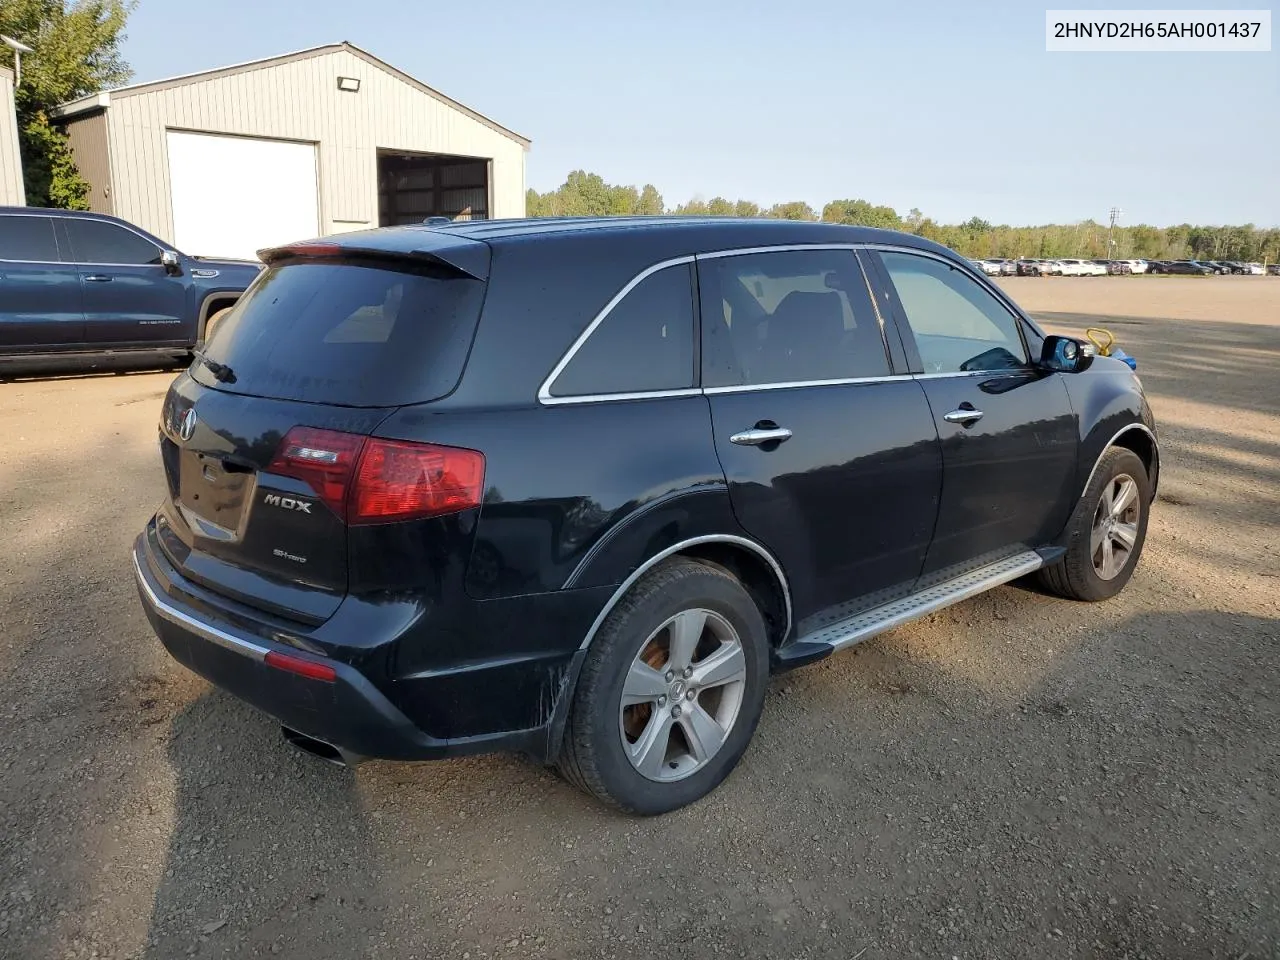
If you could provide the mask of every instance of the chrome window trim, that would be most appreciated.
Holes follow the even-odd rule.
[[[913,374],[913,379],[921,380],[963,378],[984,377],[989,377],[1001,375],[1024,376],[1037,371],[1034,366],[1028,365],[1027,367],[1017,368],[1003,368],[988,370]]]
[[[660,261],[641,271],[618,292],[593,319],[568,349],[539,387],[538,400],[541,405],[550,406],[752,392],[751,391],[862,384],[911,379],[924,379],[1021,374],[1033,368],[1030,363],[1025,370],[970,371],[938,374],[889,374],[881,376],[709,387],[695,387],[672,390],[638,391],[569,396],[557,396],[550,392],[550,386],[569,364],[583,345],[623,298],[643,280],[661,270],[702,260],[782,252],[801,252],[813,250],[878,250],[920,255],[953,267],[963,266],[933,251],[911,246],[870,242],[847,242],[843,243],[801,243],[733,248],[687,255]],[[882,341],[888,337],[887,322],[881,311],[865,268],[858,262],[881,331]],[[1011,313],[1015,322],[1026,319],[983,276],[981,286],[989,292],[994,292],[1002,306]],[[1026,350],[1025,338],[1019,328],[1019,336]]]
[[[578,649],[586,650],[594,639],[603,622],[635,583],[660,562],[677,553],[690,547],[708,543],[725,543],[750,549],[769,564],[783,593],[785,613],[784,630],[781,637],[784,642],[789,637],[792,626],[792,605],[790,589],[781,566],[771,553],[755,541],[739,536],[724,534],[715,534],[690,538],[679,542],[657,553],[641,564],[620,584],[598,614]]]
[[[768,390],[849,385],[870,384],[912,379],[912,375],[905,373],[866,377],[846,378],[803,381],[779,382],[711,387],[702,388],[701,392],[706,395],[729,394]]]
[[[545,406],[555,406],[613,401],[624,401],[648,399],[657,399],[701,395],[702,389],[695,387],[672,390],[644,391],[603,394],[588,394],[569,396],[543,396],[540,391],[539,402]]]
[[[796,252],[812,250],[848,250],[855,251],[868,245],[866,243],[820,243],[775,245],[741,248],[726,249],[696,254],[696,259],[717,259],[721,258],[781,252]]]
[[[1115,444],[1122,435],[1132,430],[1140,430],[1146,433],[1152,442],[1155,464],[1158,474],[1160,462],[1159,442],[1153,431],[1143,423],[1133,423],[1127,425],[1116,432],[1102,448],[1091,470],[1081,491],[1081,498],[1087,491],[1103,457]]]
[[[637,274],[612,297],[575,340],[539,387],[537,400],[544,405],[553,405],[577,402],[596,402],[603,399],[638,399],[658,396],[691,395],[700,392],[696,386],[674,390],[629,392],[609,394],[570,396],[557,396],[551,393],[551,386],[576,355],[579,350],[618,304],[642,281],[664,269],[694,262],[693,254],[658,262]]]
[[[234,635],[202,622],[171,605],[156,593],[143,571],[136,550],[132,556],[136,579],[147,600],[158,615],[182,627],[191,630],[203,638],[230,651],[261,661],[270,650],[266,647]]]

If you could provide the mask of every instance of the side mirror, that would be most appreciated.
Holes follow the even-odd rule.
[[[176,276],[182,274],[181,264],[178,254],[172,250],[164,250],[161,254],[160,261],[169,275]]]
[[[1052,335],[1045,338],[1040,360],[1041,367],[1057,372],[1070,373],[1082,372],[1090,366],[1096,353],[1092,344],[1070,337]]]

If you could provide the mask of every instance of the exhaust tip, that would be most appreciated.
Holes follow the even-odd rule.
[[[287,727],[281,727],[282,733],[285,740],[298,749],[310,755],[338,766],[345,767],[350,765],[348,756],[338,748],[328,743],[306,735]]]

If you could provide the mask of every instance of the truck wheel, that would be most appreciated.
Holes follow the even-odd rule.
[[[1142,461],[1130,450],[1113,446],[1103,455],[1068,524],[1066,554],[1060,561],[1040,571],[1039,578],[1042,585],[1052,592],[1067,598],[1091,602],[1109,599],[1118,594],[1130,579],[1139,560],[1145,540],[1151,496],[1150,482]]]
[[[637,814],[654,815],[677,809],[704,797],[729,775],[746,749],[761,716],[768,677],[768,637],[761,613],[741,584],[725,571],[681,558],[663,564],[641,579],[607,617],[587,654],[570,709],[559,766],[567,780],[605,802]]]
[[[196,345],[197,350],[203,348],[216,324],[234,308],[230,307],[226,307],[216,311],[208,317],[205,323],[202,339]]]

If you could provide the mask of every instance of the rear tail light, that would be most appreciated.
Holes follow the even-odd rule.
[[[479,506],[482,498],[485,463],[484,454],[463,448],[366,437],[342,432],[297,426],[287,433],[270,465],[270,472],[305,481],[334,513],[351,524],[391,522],[446,515]]]
[[[478,506],[482,497],[485,461],[481,453],[467,449],[371,438],[366,445],[359,464],[355,486],[348,506],[351,523],[386,522],[450,514]]]
[[[268,468],[270,472],[300,480],[309,484],[321,500],[341,518],[345,519],[349,482],[365,441],[363,436],[340,432],[306,427],[294,427],[285,436]]]

